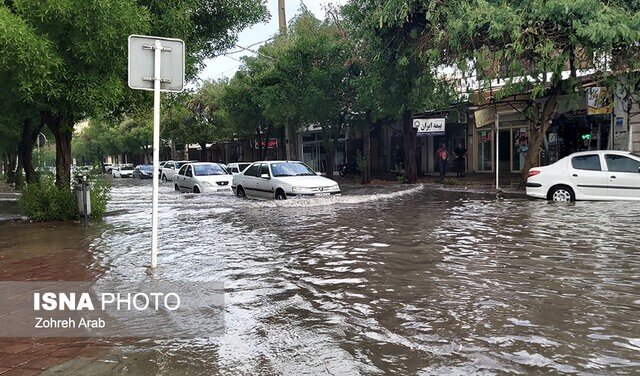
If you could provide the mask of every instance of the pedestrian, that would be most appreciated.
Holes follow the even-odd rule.
[[[444,143],[442,143],[436,153],[436,159],[440,176],[440,182],[442,183],[444,180],[446,173],[449,154]]]
[[[465,165],[466,149],[460,142],[456,147],[453,152],[455,157],[454,161],[456,170],[457,177],[463,177],[465,174]]]

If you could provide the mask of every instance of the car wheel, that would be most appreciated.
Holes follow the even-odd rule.
[[[572,189],[566,186],[559,186],[552,189],[549,195],[550,200],[557,202],[569,202],[575,200],[575,195]]]
[[[282,189],[278,189],[275,194],[275,199],[278,200],[286,200],[287,198],[285,193]]]
[[[236,192],[237,197],[241,198],[245,198],[246,196],[244,189],[240,186],[237,189],[237,194]]]
[[[194,186],[192,190],[194,194],[195,192],[196,194],[200,193],[200,188],[199,190],[198,186]]]
[[[179,186],[177,185],[179,184],[175,184],[174,186],[174,190],[177,192],[181,191],[180,190]]]

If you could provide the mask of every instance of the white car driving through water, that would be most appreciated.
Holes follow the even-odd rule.
[[[604,150],[602,151],[589,151],[574,153],[548,166],[536,167],[529,170],[526,186],[526,194],[532,197],[558,201],[591,200],[640,200],[640,156],[628,152],[620,151]]]
[[[260,199],[270,199],[283,200],[290,197],[307,196],[326,196],[340,194],[340,188],[336,182],[327,178],[320,176],[304,163],[299,161],[264,161],[253,163],[242,172],[233,176],[232,188],[237,197],[246,197]]]
[[[231,192],[231,187],[232,175],[221,165],[217,163],[200,162],[198,163],[190,163],[183,165],[174,177],[174,187],[175,191],[184,192],[200,193]]]

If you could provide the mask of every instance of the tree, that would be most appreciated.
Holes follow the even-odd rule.
[[[528,150],[522,178],[526,180],[529,168],[535,165],[545,135],[549,128],[561,97],[574,95],[580,91],[585,78],[581,78],[579,73],[592,72],[587,78],[590,82],[602,85],[613,84],[613,78],[623,71],[632,71],[639,66],[640,19],[638,2],[585,0],[524,0],[511,2],[479,1],[448,1],[439,8],[441,22],[436,33],[422,40],[423,51],[437,51],[443,63],[454,64],[463,70],[474,70],[482,74],[485,86],[493,79],[500,77],[505,84],[496,95],[496,100],[517,94],[530,93],[530,100],[523,111],[531,125]]]
[[[26,61],[37,56],[41,49],[56,65],[55,69],[49,68],[45,69],[47,80],[42,82],[25,80],[19,81],[17,91],[28,94],[31,89],[42,96],[33,95],[36,106],[41,112],[43,121],[50,128],[56,139],[56,185],[68,187],[71,158],[71,142],[74,124],[83,119],[94,116],[103,116],[122,109],[126,112],[130,106],[131,95],[124,80],[126,76],[127,37],[131,34],[151,34],[182,38],[188,46],[187,73],[189,78],[193,78],[204,60],[234,41],[239,30],[248,25],[264,19],[265,9],[260,0],[233,1],[229,0],[186,0],[178,2],[147,0],[89,0],[80,2],[72,0],[56,0],[41,2],[26,0],[16,0],[5,3],[0,19],[7,19],[33,32],[34,38],[44,41],[42,49],[26,48]],[[13,35],[19,28],[11,23],[2,34]],[[7,12],[12,18],[6,17]]]
[[[425,39],[429,39],[433,32],[432,21],[432,11],[439,1],[409,1],[391,0],[387,1],[363,0],[353,0],[342,9],[348,21],[353,27],[353,36],[361,45],[361,56],[366,62],[367,70],[363,72],[368,78],[361,81],[360,97],[377,111],[401,122],[404,142],[404,166],[408,182],[413,184],[417,179],[416,146],[416,131],[413,127],[412,117],[414,112],[427,110],[447,104],[451,100],[450,89],[436,78],[437,63],[429,53],[420,53],[420,48]],[[380,98],[372,102],[366,92],[377,94]],[[379,109],[375,109],[375,102],[379,103]],[[361,87],[369,84],[369,88]]]
[[[164,128],[163,133],[164,138],[173,140],[180,143],[198,143],[201,148],[200,160],[208,161],[209,157],[206,151],[206,144],[218,141],[222,141],[228,138],[227,127],[227,114],[221,103],[221,99],[226,82],[207,81],[195,92],[176,96],[163,117]]]

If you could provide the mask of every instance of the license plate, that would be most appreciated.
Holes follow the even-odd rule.
[[[331,194],[329,193],[317,193],[316,196],[328,196]]]
[[[229,188],[220,188],[222,189],[217,189],[218,192],[227,191],[231,189]]]

